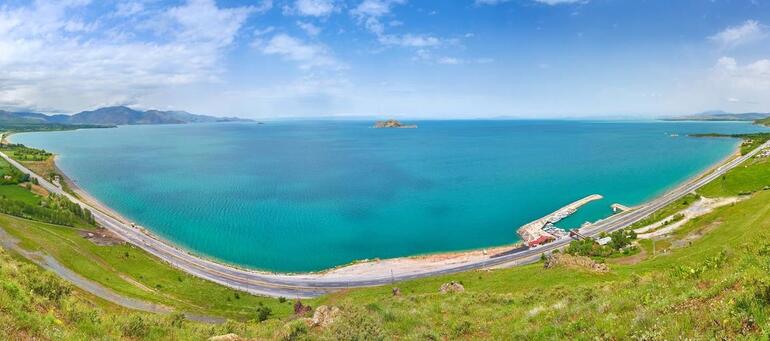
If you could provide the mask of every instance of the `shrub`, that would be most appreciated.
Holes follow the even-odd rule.
[[[60,299],[69,295],[71,291],[71,287],[66,283],[51,273],[46,272],[41,277],[43,278],[35,278],[31,280],[32,291],[36,294],[48,298],[49,300],[58,302]]]
[[[142,338],[146,336],[149,332],[149,326],[142,316],[135,314],[129,317],[128,321],[123,324],[122,328],[122,332],[124,336],[137,338]]]
[[[308,335],[309,329],[305,321],[300,319],[292,321],[284,325],[279,331],[279,333],[276,338],[281,340],[288,341],[293,341],[308,340]]]
[[[366,310],[359,307],[347,306],[342,309],[341,316],[330,326],[329,331],[333,340],[348,341],[377,340],[385,340],[385,334],[382,328],[380,321]]]
[[[257,308],[257,319],[260,323],[268,319],[272,313],[272,309],[270,307],[266,306],[265,306],[260,302],[259,306]]]

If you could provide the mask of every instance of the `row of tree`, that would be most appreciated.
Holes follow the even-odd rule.
[[[42,201],[37,205],[18,200],[9,199],[0,195],[0,213],[3,213],[28,219],[54,224],[68,226],[73,226],[79,222],[83,222],[89,225],[96,225],[94,217],[91,211],[83,208],[64,197],[52,194],[46,200]]]

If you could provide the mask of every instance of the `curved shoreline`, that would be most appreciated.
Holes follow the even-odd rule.
[[[196,276],[236,289],[260,295],[292,297],[314,297],[328,292],[345,288],[381,285],[403,280],[453,273],[482,268],[509,266],[534,262],[544,253],[565,246],[571,239],[563,239],[532,249],[521,248],[510,250],[497,257],[489,256],[480,250],[456,253],[442,253],[437,255],[404,257],[359,263],[326,270],[320,273],[302,273],[298,274],[278,273],[247,269],[215,260],[208,259],[183,249],[144,230],[131,226],[127,220],[86,193],[82,200],[68,194],[2,153],[0,155],[21,170],[37,177],[43,187],[52,192],[66,196],[72,201],[92,210],[99,223],[129,242],[179,269]],[[630,225],[669,203],[712,180],[770,144],[768,143],[743,156],[734,159],[735,153],[731,153],[729,157],[686,181],[670,191],[633,210],[611,216],[590,226],[580,229],[582,234],[592,236],[604,231],[610,232]],[[433,262],[424,262],[424,257],[451,257]]]

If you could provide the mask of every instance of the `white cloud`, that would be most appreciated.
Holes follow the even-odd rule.
[[[740,64],[738,61],[731,57],[721,57],[712,69],[712,84],[717,88],[720,95],[729,94],[729,97],[742,99],[741,102],[752,103],[760,103],[764,105],[770,105],[768,101],[767,94],[770,90],[770,59],[760,59],[744,65]]]
[[[122,17],[128,17],[136,15],[144,11],[145,9],[144,3],[137,1],[130,1],[128,2],[122,2],[117,4],[115,14]]]
[[[181,40],[192,42],[215,43],[221,45],[229,45],[235,37],[235,34],[240,28],[250,13],[257,9],[253,7],[245,7],[226,9],[219,9],[214,0],[189,0],[185,5],[173,8],[167,11],[165,17],[169,19],[173,23],[177,23],[179,26],[171,31]]]
[[[388,45],[396,45],[406,47],[415,47],[417,48],[432,47],[440,45],[442,42],[440,39],[429,35],[415,35],[411,34],[399,35],[390,35],[384,34],[379,37],[379,41],[383,44]]]
[[[732,48],[741,45],[760,40],[767,36],[767,27],[754,20],[747,20],[740,25],[729,27],[709,37],[709,39],[724,48]]]
[[[380,17],[390,13],[393,6],[402,4],[406,3],[406,0],[364,0],[354,9],[351,12],[354,16],[359,17]]]
[[[293,61],[298,63],[301,69],[308,69],[316,67],[325,67],[342,68],[342,64],[335,59],[328,47],[319,43],[308,43],[286,34],[281,33],[274,36],[263,46],[258,46],[264,54],[271,55],[277,55],[287,60]]]
[[[78,16],[85,11],[89,1],[48,1],[38,0],[33,5],[18,7],[0,6],[0,106],[21,107],[46,111],[74,111],[93,106],[135,102],[139,98],[155,90],[173,86],[215,81],[220,73],[224,51],[232,42],[249,14],[262,7],[219,8],[212,0],[191,0],[177,7],[157,10],[146,17],[149,23],[164,22],[163,26],[131,22],[123,25],[116,23],[109,27],[101,27],[99,17],[88,21]],[[146,38],[156,32],[162,39]],[[141,27],[154,29],[140,33]],[[140,9],[126,8],[128,12]],[[111,17],[116,13],[104,14]]]
[[[464,63],[463,62],[463,61],[459,59],[451,57],[442,57],[437,60],[437,62],[440,64],[455,65]]]
[[[305,16],[324,17],[339,11],[339,6],[335,0],[296,0],[293,6],[284,7],[284,13],[295,14]]]
[[[316,36],[321,33],[321,28],[314,24],[309,22],[305,22],[299,21],[297,23],[298,27],[299,27],[309,35],[312,36]]]
[[[425,49],[418,49],[415,54],[413,58],[414,61],[424,62],[430,64],[453,65],[478,64],[487,64],[493,62],[493,60],[489,58],[464,59],[455,57],[445,56],[436,56],[432,51]]]
[[[392,45],[404,47],[420,48],[435,47],[444,43],[443,40],[432,35],[426,34],[416,34],[408,33],[399,35],[386,33],[385,27],[380,18],[390,14],[394,6],[406,3],[406,0],[364,0],[355,8],[350,13],[364,28],[376,35],[379,42],[384,45]],[[391,20],[388,26],[402,26],[403,22],[396,20]]]

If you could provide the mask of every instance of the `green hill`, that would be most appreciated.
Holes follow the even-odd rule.
[[[754,123],[757,124],[761,124],[766,126],[770,126],[770,117],[766,117],[764,118],[755,120]]]

